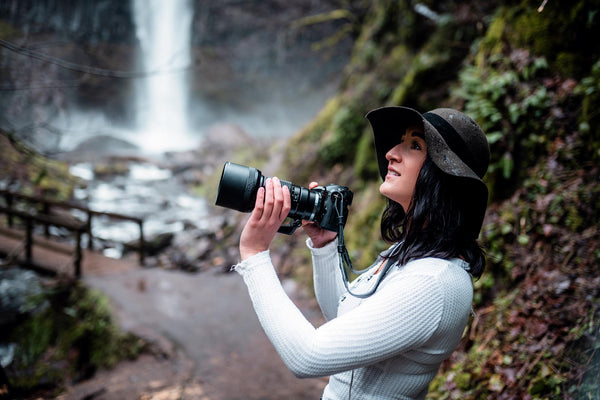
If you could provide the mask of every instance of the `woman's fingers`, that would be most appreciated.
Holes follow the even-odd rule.
[[[281,223],[287,216],[291,208],[291,200],[289,190],[286,186],[282,186],[278,178],[267,178],[264,188],[260,187],[257,193],[257,197],[255,207],[256,216],[257,220],[261,220],[266,223]]]
[[[243,259],[268,249],[271,242],[274,236],[289,212],[291,205],[290,191],[286,186],[282,187],[278,178],[267,179],[264,187],[260,187],[257,192],[255,207],[249,220],[242,232],[240,239],[240,253]]]
[[[268,178],[265,183],[265,192],[264,205],[263,218],[266,222],[270,219],[273,212],[274,202],[274,187],[273,183],[272,178]]]
[[[272,178],[273,194],[273,208],[271,216],[271,221],[274,223],[279,223],[281,211],[283,206],[283,196],[280,181],[276,178]]]
[[[255,210],[258,210],[258,214],[257,212],[259,218],[261,217],[264,210],[265,192],[265,188],[261,187],[258,189],[255,207]]]
[[[250,222],[256,223],[262,219],[264,212],[264,206],[265,190],[263,187],[259,187],[257,192],[254,209],[252,211],[250,218]]]
[[[284,186],[282,187],[283,193],[283,206],[281,212],[281,219],[283,222],[288,215],[291,209],[291,196],[290,191],[288,186]]]
[[[275,222],[280,223],[286,218],[289,213],[291,202],[288,186],[282,185],[278,178],[274,177],[273,180],[273,186],[274,208],[272,213],[272,217]]]

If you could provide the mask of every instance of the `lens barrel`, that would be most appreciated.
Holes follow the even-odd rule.
[[[261,185],[263,176],[260,171],[254,168],[240,165],[229,162],[226,162],[223,169],[219,185],[215,204],[224,207],[243,212],[250,212],[254,207],[257,190]]]
[[[291,209],[288,215],[290,218],[302,220],[317,221],[319,215],[321,210],[321,197],[319,192],[310,190],[306,188],[294,185],[292,183],[285,181],[281,181],[282,185],[288,186],[290,190],[291,204]]]
[[[219,185],[215,204],[224,207],[243,212],[249,212],[253,210],[255,204],[258,188],[265,185],[266,177],[257,169],[232,163],[228,161],[224,166]],[[321,196],[319,191],[297,186],[287,181],[281,180],[281,184],[289,188],[291,199],[291,209],[288,215],[290,218],[304,220],[317,221],[321,208]]]

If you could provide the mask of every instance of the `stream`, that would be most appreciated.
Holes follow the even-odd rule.
[[[84,181],[85,185],[76,188],[74,194],[75,200],[85,204],[94,211],[117,213],[144,219],[144,236],[148,238],[167,233],[177,234],[189,228],[207,229],[211,222],[206,199],[192,194],[189,190],[169,168],[162,167],[150,162],[130,161],[127,173],[115,175],[105,178],[96,178],[93,164],[85,162],[71,165],[70,172]],[[115,258],[122,257],[124,244],[139,239],[139,227],[135,222],[118,220],[106,217],[97,217],[93,219],[92,232],[95,239],[102,241],[104,255]]]

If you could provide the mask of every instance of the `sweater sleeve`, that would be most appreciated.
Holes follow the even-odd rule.
[[[346,291],[342,281],[342,276],[339,267],[339,259],[337,251],[337,239],[327,245],[320,248],[316,248],[312,246],[312,241],[307,239],[306,244],[311,251],[313,266],[313,276],[315,296],[322,312],[324,316],[327,320],[331,320],[337,316],[338,301],[341,295]]]
[[[284,292],[271,262],[269,252],[265,251],[249,258],[236,266],[236,271],[241,274],[248,288],[253,305],[264,330],[286,365],[296,377],[316,377],[327,376],[383,360],[425,343],[435,331],[440,321],[443,308],[443,301],[440,286],[432,276],[414,275],[390,282],[356,308],[324,324],[317,329],[308,321]]]

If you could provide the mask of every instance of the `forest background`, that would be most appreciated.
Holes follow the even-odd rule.
[[[600,158],[600,4],[596,1],[438,1],[378,0],[358,8],[344,2],[338,11],[321,17],[340,19],[340,35],[352,35],[355,44],[339,89],[311,123],[286,142],[284,160],[277,175],[296,184],[315,181],[348,185],[355,193],[345,236],[353,263],[366,266],[385,245],[380,238],[378,218],[385,204],[377,190],[379,183],[370,129],[364,116],[368,110],[384,105],[408,105],[422,111],[443,107],[462,109],[481,125],[489,139],[492,157],[486,180],[491,192],[489,206],[480,239],[489,256],[485,274],[475,284],[475,315],[458,350],[445,362],[431,386],[428,399],[600,399],[600,232],[600,195],[598,162]],[[303,249],[302,236],[278,237],[274,246],[287,253],[280,272],[310,286],[310,262]],[[270,149],[245,149],[236,152],[235,161],[259,168],[270,160]],[[31,185],[49,185],[54,171],[49,169]],[[213,197],[218,175],[205,183],[204,191]],[[304,24],[319,23],[317,18],[304,20]]]

